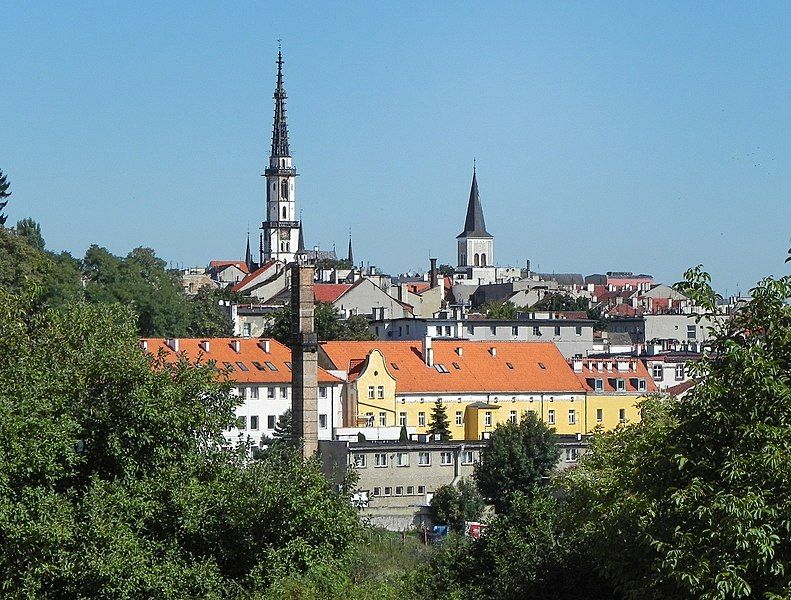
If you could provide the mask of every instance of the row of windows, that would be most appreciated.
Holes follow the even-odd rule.
[[[279,397],[285,399],[289,397],[289,392],[290,388],[286,386],[278,387],[280,388],[272,387],[261,388],[254,386],[245,387],[237,388],[237,395],[253,399],[259,399],[261,392],[258,390],[262,389],[265,390],[266,397],[271,399],[278,397],[278,389],[279,391]],[[327,398],[327,386],[320,386],[318,389],[318,398]]]
[[[380,468],[388,467],[391,461],[395,467],[409,467],[412,453],[408,452],[397,452],[390,456],[387,452],[373,453],[373,467]],[[417,466],[431,466],[434,452],[428,451],[419,451],[417,454]],[[450,466],[454,464],[454,453],[451,451],[439,451],[439,464],[442,466]],[[368,455],[363,453],[359,453],[353,455],[353,465],[357,468],[366,468],[368,465]],[[461,453],[461,465],[467,465],[473,464],[475,457],[473,450],[466,450]]]
[[[448,325],[436,325],[433,332],[437,336],[452,336],[452,326]],[[532,332],[533,336],[539,337],[543,336],[542,328],[539,326],[532,326]],[[518,337],[520,333],[520,326],[511,326],[511,336]],[[475,324],[467,324],[467,331],[469,335],[475,335]],[[554,336],[559,338],[562,334],[562,330],[561,326],[554,326]],[[581,336],[583,332],[583,326],[579,325],[574,327],[576,336]],[[496,336],[498,327],[496,326],[489,326],[490,335]],[[398,335],[402,336],[402,330],[400,325]],[[409,334],[409,326],[407,326],[406,334]],[[429,328],[429,334],[432,333],[431,328]]]
[[[413,485],[408,485],[406,486],[385,486],[384,488],[378,487],[374,487],[372,493],[372,497],[383,496],[401,496],[424,495],[426,491],[426,486],[422,485],[415,486]]]
[[[626,380],[623,378],[614,378],[610,380],[611,384],[615,389],[617,391],[626,391]],[[603,390],[603,378],[592,378],[587,381],[595,391],[599,391]],[[640,378],[635,380],[635,386],[638,391],[645,391],[647,388],[645,379]]]
[[[237,416],[236,428],[240,430],[251,431],[255,431],[259,430],[259,415],[252,415],[248,416]],[[267,425],[266,429],[270,430],[274,430],[276,425],[277,419],[277,415],[267,415]],[[327,414],[319,414],[318,417],[320,429],[327,429],[328,419]]]
[[[656,363],[652,367],[652,377],[656,380],[664,380],[664,368],[663,364]],[[674,370],[675,380],[680,381],[684,379],[685,375],[685,366],[682,362],[675,365]]]

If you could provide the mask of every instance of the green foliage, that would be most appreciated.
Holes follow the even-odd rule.
[[[438,272],[441,276],[446,277],[453,277],[455,273],[455,268],[450,265],[442,263],[438,267]]]
[[[532,412],[525,412],[518,423],[507,422],[499,424],[492,433],[486,445],[481,451],[480,461],[475,465],[474,475],[478,488],[486,499],[493,504],[499,513],[507,510],[511,495],[516,492],[527,494],[551,472],[557,463],[559,452],[555,439],[554,429],[550,429]]]
[[[473,480],[463,478],[459,481],[458,486],[444,485],[436,489],[431,502],[431,519],[436,524],[445,524],[451,527],[456,533],[463,533],[465,521],[478,521],[481,517],[485,508],[485,503]]]
[[[518,308],[514,303],[509,301],[503,303],[492,301],[483,305],[481,308],[485,313],[488,319],[494,319],[511,320],[516,319]]]
[[[236,397],[209,364],[197,369],[183,361],[174,365],[139,351],[134,313],[117,305],[73,305],[57,311],[44,308],[33,294],[23,298],[0,291],[0,540],[0,588],[8,598],[225,598],[265,592],[275,581],[319,568],[348,569],[358,533],[357,518],[346,497],[334,494],[315,462],[298,459],[247,461],[247,447],[227,449],[222,430],[233,422]]]
[[[557,292],[545,296],[531,307],[531,310],[566,311],[584,311],[588,309],[589,305],[589,300],[584,297],[579,297],[575,298],[568,294]]]
[[[7,179],[7,176],[3,174],[2,170],[0,170],[0,230],[4,227],[8,216],[3,212],[8,203],[7,198],[11,195],[10,188],[10,184]]]
[[[292,408],[288,408],[278,417],[272,437],[273,439],[272,446],[274,449],[291,448],[295,448],[297,443],[294,437],[293,420]]]
[[[752,300],[729,320],[715,321],[711,353],[691,368],[699,384],[681,401],[650,398],[643,403],[643,421],[594,438],[592,449],[578,468],[564,477],[570,513],[600,555],[600,571],[630,598],[690,598],[717,599],[791,597],[791,435],[791,277],[765,279],[751,292]],[[699,266],[685,273],[685,281],[675,287],[696,301],[703,311],[713,314],[718,300],[706,273]]]
[[[338,310],[331,303],[315,302],[314,323],[319,341],[344,340],[370,340],[374,338],[369,328],[367,319],[362,316],[351,316],[346,321],[341,320]],[[273,312],[264,330],[264,336],[273,338],[287,345],[291,345],[291,307],[287,305]]]
[[[40,251],[44,251],[45,247],[45,243],[41,233],[41,229],[39,224],[31,218],[26,218],[17,222],[15,229],[16,234],[23,238],[34,248]]]
[[[432,436],[439,435],[441,440],[450,440],[452,436],[450,428],[450,422],[447,413],[447,408],[438,398],[431,410],[430,420],[428,424],[427,433]]]
[[[351,262],[346,259],[336,259],[322,258],[316,264],[316,269],[329,270],[335,269],[340,270],[351,269],[355,266]],[[308,252],[308,258],[310,258],[310,252]]]
[[[194,337],[230,337],[233,333],[233,323],[226,312],[218,306],[219,301],[226,300],[227,292],[223,290],[207,287],[200,288],[195,295],[188,299],[189,307],[189,321],[187,325],[187,334]]]

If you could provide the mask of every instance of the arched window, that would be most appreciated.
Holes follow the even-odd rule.
[[[486,266],[487,264],[486,254],[482,252],[481,257],[481,266]]]
[[[282,218],[285,220],[287,216],[287,209],[284,205],[282,208]]]
[[[281,179],[281,197],[285,200],[289,199],[288,198],[289,188],[289,183],[287,179],[283,179],[282,181]]]
[[[478,253],[475,253],[474,256],[474,266],[480,266],[480,257]]]

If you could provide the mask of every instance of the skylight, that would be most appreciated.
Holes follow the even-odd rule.
[[[397,363],[393,362],[391,362],[391,365],[394,370],[399,370]]]
[[[236,364],[241,371],[249,371],[248,367],[242,362],[238,361],[237,360]]]
[[[443,364],[439,363],[438,363],[436,364],[435,365],[435,369],[440,373],[446,374],[450,372],[449,371]]]
[[[506,364],[508,368],[513,370],[514,368],[513,364],[509,362],[506,362]]]
[[[234,371],[234,369],[233,365],[229,362],[223,362],[224,365],[226,369],[230,371]]]
[[[457,370],[460,370],[460,366],[459,363],[455,362],[452,362],[452,366]]]
[[[270,361],[265,361],[266,366],[272,371],[278,371],[277,367]]]
[[[257,369],[260,371],[264,371],[266,369],[265,368],[260,362],[256,361],[252,361],[252,363],[255,367]]]
[[[546,367],[543,362],[538,362],[538,365],[540,368],[545,370],[546,368]]]
[[[285,362],[286,367],[291,371],[292,369],[292,363],[290,362]]]

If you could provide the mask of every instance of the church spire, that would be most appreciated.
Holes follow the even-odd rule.
[[[250,242],[250,235],[248,230],[247,236],[247,240],[245,258],[245,263],[251,273],[254,269],[254,265],[251,251]]]
[[[282,67],[283,63],[281,51],[279,49],[277,62],[278,68],[276,89],[274,93],[275,107],[274,121],[271,154],[271,158],[280,157],[290,157],[286,116],[285,100],[287,98],[283,84]]]
[[[352,241],[351,228],[349,231],[349,240],[348,247],[347,260],[353,268],[354,262],[352,245]]]
[[[476,169],[474,165],[473,175],[465,223],[464,230],[458,237],[481,237],[490,238],[492,237],[486,230],[484,217],[479,195],[476,172]]]
[[[302,223],[300,219],[299,229],[298,246],[298,250],[297,250],[299,254],[305,254],[305,248]]]

